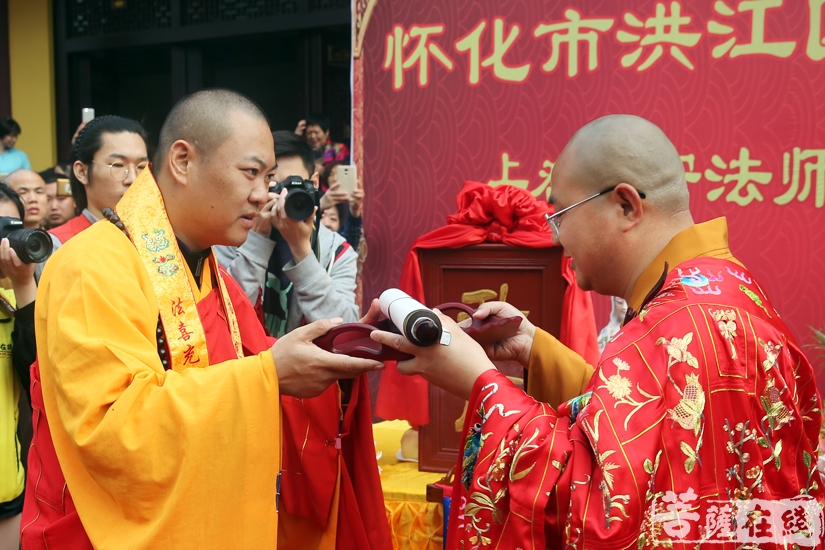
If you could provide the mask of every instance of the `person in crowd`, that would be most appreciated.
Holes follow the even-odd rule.
[[[51,230],[57,247],[103,217],[103,209],[113,208],[149,162],[145,131],[137,121],[113,115],[106,115],[94,119],[78,130],[74,145],[74,161],[71,167],[70,187],[75,206],[81,213],[67,222]]]
[[[757,543],[746,539],[764,526],[759,500],[806,502],[813,515],[799,517],[800,547],[812,547],[825,500],[825,481],[815,469],[816,447],[822,415],[813,369],[755,278],[729,251],[725,219],[694,224],[683,165],[675,147],[659,128],[647,120],[627,115],[610,115],[587,124],[573,136],[554,165],[552,201],[557,212],[548,219],[554,239],[572,260],[580,288],[626,299],[629,316],[619,334],[607,344],[594,375],[582,359],[524,318],[515,336],[482,349],[446,316],[441,320],[452,335],[451,344],[417,348],[398,335],[375,331],[373,339],[417,356],[398,364],[400,372],[421,374],[432,383],[469,400],[461,455],[456,465],[447,548],[475,547],[480,539],[485,547],[578,548],[694,548],[703,537],[712,542],[776,549],[790,547],[778,532]],[[545,377],[568,389],[560,402],[542,402],[524,394],[496,369],[491,360],[518,360],[533,375]],[[487,303],[475,317],[521,315],[512,305]]]
[[[62,225],[78,215],[76,204],[72,195],[70,181],[64,174],[58,172],[53,168],[39,173],[46,183],[46,191],[48,202],[48,212],[45,225],[47,229],[53,229]]]
[[[134,180],[137,167],[148,162],[145,132],[139,123],[133,120],[115,116],[103,116],[95,119],[78,130],[74,142],[75,165],[71,165],[70,188],[73,198],[77,196],[83,212],[50,231],[55,250],[100,219],[105,208],[113,208]],[[22,523],[22,539],[26,546],[39,547],[55,537],[60,538],[61,526],[66,526],[70,533],[78,519],[69,490],[64,491],[66,481],[55,454],[48,420],[43,414],[44,406],[39,363],[32,358],[29,362],[35,383],[31,385],[32,424],[34,429],[28,460],[27,480]],[[132,164],[126,168],[130,173],[120,182],[112,173],[120,168],[117,164]],[[87,541],[86,536],[72,536],[67,542],[79,540],[81,545]],[[40,278],[45,262],[37,266],[36,279]],[[46,504],[57,500],[65,504],[59,507]]]
[[[305,220],[294,220],[285,215],[282,206],[277,210],[281,196],[273,193],[245,243],[237,248],[217,247],[216,252],[220,261],[240,284],[253,304],[260,304],[267,329],[272,336],[279,337],[301,325],[304,320],[310,321],[339,316],[347,323],[358,320],[358,309],[354,301],[356,265],[356,254],[341,236],[322,226],[317,227],[317,251],[312,249],[312,236],[315,220],[314,214]],[[317,187],[318,178],[314,171],[312,153],[304,140],[288,131],[278,131],[273,133],[278,168],[275,174],[275,181],[282,181],[292,175],[308,180]]]
[[[347,162],[349,159],[349,148],[343,143],[333,142],[330,137],[330,122],[327,117],[318,115],[299,121],[294,133],[304,136],[314,152],[316,158],[322,159],[324,166],[334,161],[342,161]]]
[[[40,228],[44,226],[48,210],[48,200],[45,181],[38,173],[28,169],[19,169],[9,175],[6,180],[6,184],[18,194],[25,207],[24,228]]]
[[[335,380],[382,368],[381,363],[332,354],[311,344],[336,323],[324,319],[300,328],[276,342],[266,336],[242,290],[215,262],[212,245],[242,245],[265,203],[276,159],[266,115],[246,97],[226,90],[205,90],[186,97],[173,108],[163,125],[153,168],[142,171],[113,211],[100,212],[107,218],[74,236],[49,259],[40,284],[35,318],[40,372],[33,385],[40,385],[55,452],[66,481],[41,498],[52,523],[40,521],[38,530],[23,521],[24,548],[202,549],[207,548],[273,549],[277,546],[282,437],[280,396],[307,397],[320,394]],[[55,501],[65,516],[47,510]]]
[[[373,444],[369,390],[366,376],[332,386],[315,399],[282,398],[284,439],[292,443],[284,445],[282,488],[284,499],[279,537],[282,548],[358,548],[379,550],[391,545]],[[341,236],[322,225],[317,226],[318,251],[312,249],[311,237],[316,219],[315,213],[301,221],[290,219],[283,210],[288,191],[283,190],[279,196],[273,193],[245,243],[237,249],[216,247],[220,259],[245,290],[252,303],[260,304],[267,329],[274,335],[289,333],[304,323],[335,315],[350,323],[358,319],[358,309],[355,303],[356,254]],[[278,162],[273,181],[279,182],[296,175],[317,185],[318,175],[314,171],[312,151],[304,140],[288,131],[273,132],[275,157]]]
[[[337,178],[336,166],[343,164],[337,160],[326,167],[322,176],[323,180],[328,182],[328,188],[321,200],[322,212],[321,222],[329,229],[342,235],[353,248],[357,250],[363,233],[362,216],[361,216],[364,197],[364,190],[358,186],[351,195],[341,188]],[[329,204],[335,205],[330,209]]]
[[[0,241],[0,408],[2,412],[0,416],[0,550],[18,550],[20,543],[20,520],[23,507],[25,474],[21,460],[22,454],[21,443],[18,437],[18,423],[31,420],[19,416],[18,401],[28,388],[29,368],[35,356],[35,344],[33,323],[36,288],[34,277],[35,264],[26,264],[20,261],[6,237]],[[21,219],[25,216],[24,206],[15,192],[4,184],[0,184],[0,216]]]
[[[20,169],[32,169],[29,160],[25,152],[15,148],[16,143],[21,132],[20,126],[15,120],[10,117],[0,118],[0,175],[6,175]]]

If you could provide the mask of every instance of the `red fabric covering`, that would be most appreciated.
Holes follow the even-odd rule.
[[[76,235],[83,230],[91,226],[90,222],[82,212],[81,214],[61,225],[48,231],[56,237],[63,245],[72,237]]]
[[[511,186],[493,187],[468,180],[457,197],[458,213],[447,217],[447,225],[418,238],[413,244],[404,263],[399,288],[423,303],[424,295],[418,256],[418,249],[457,248],[487,242],[535,248],[553,247],[550,231],[544,213],[552,213],[552,207],[546,203],[537,201],[528,191]],[[385,419],[405,419],[415,427],[429,423],[428,396],[428,383],[419,376],[407,377],[399,374],[394,363],[389,363],[382,375],[376,405],[376,414]],[[592,365],[597,364],[599,356],[593,309],[589,293],[581,290],[576,284],[574,271],[570,267],[569,257],[563,259],[562,275],[569,285],[565,294],[562,315],[560,341],[581,355]]]
[[[322,529],[327,529],[340,459],[341,481],[336,547],[340,549],[378,549],[391,548],[391,538],[384,508],[384,503],[374,446],[369,389],[365,375],[352,380],[352,389],[341,427],[341,449],[336,449],[335,441],[339,428],[339,408],[338,385],[334,384],[318,397],[307,399],[282,397],[284,454],[282,460],[281,494],[283,510],[310,519]]]

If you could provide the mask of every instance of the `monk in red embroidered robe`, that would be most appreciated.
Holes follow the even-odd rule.
[[[717,542],[712,548],[821,548],[823,532],[823,480],[816,469],[816,444],[822,418],[812,368],[752,274],[729,253],[725,220],[694,225],[683,168],[677,150],[656,125],[634,116],[614,115],[591,122],[575,135],[555,164],[553,196],[557,214],[549,221],[555,239],[572,259],[581,288],[624,297],[631,308],[628,322],[607,346],[583,395],[555,394],[556,403],[525,395],[493,368],[484,352],[444,317],[454,336],[450,345],[418,349],[393,334],[375,333],[373,338],[418,356],[398,366],[405,372],[420,373],[433,383],[469,399],[462,455],[458,458],[448,536],[448,548],[691,548]],[[525,319],[517,335],[486,350],[490,357],[516,359],[533,369],[541,365],[544,379],[553,379],[558,364],[565,364],[566,389],[575,389],[587,369],[573,358],[570,351]],[[492,303],[476,315],[518,314],[510,305]]]
[[[117,206],[117,214],[74,237],[47,264],[39,290],[36,321],[43,401],[57,458],[67,484],[43,506],[60,507],[69,489],[77,512],[72,520],[43,531],[42,545],[51,548],[204,548],[276,548],[281,448],[280,395],[304,397],[320,394],[332,381],[381,367],[378,362],[357,360],[323,352],[310,342],[333,324],[324,320],[302,327],[272,345],[242,293],[218,268],[210,249],[213,244],[237,245],[244,240],[265,200],[275,162],[271,135],[263,113],[248,99],[223,89],[195,93],[178,104],[164,123],[154,173],[144,170]]]

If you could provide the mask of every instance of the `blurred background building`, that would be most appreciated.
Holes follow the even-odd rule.
[[[350,41],[351,13],[350,0],[0,0],[0,116],[13,116],[23,128],[17,147],[27,152],[36,171],[70,159],[70,140],[81,119],[81,108],[93,107],[96,115],[115,114],[141,120],[153,140],[172,105],[188,93],[207,87],[228,87],[244,93],[260,104],[270,119],[273,129],[294,129],[297,121],[313,113],[326,113],[331,119],[331,135],[340,141],[349,141],[351,104],[350,81]]]

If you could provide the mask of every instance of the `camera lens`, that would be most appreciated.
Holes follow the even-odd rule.
[[[298,221],[303,221],[310,217],[313,213],[315,206],[314,198],[304,191],[299,189],[291,189],[287,198],[284,206],[286,214],[291,218]]]
[[[21,261],[25,263],[39,263],[45,260],[51,254],[53,245],[50,236],[44,231],[40,229],[16,229],[8,235],[10,246],[14,249]]]

